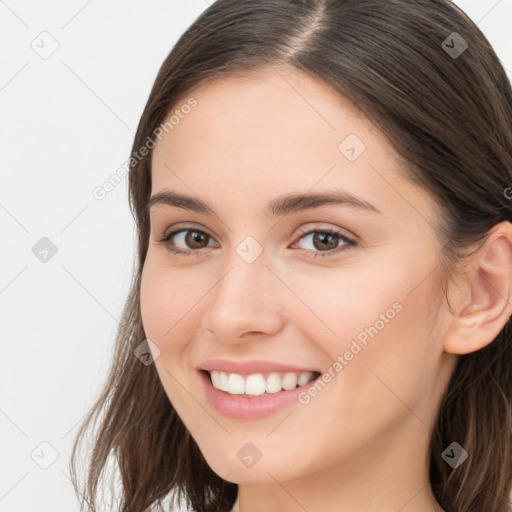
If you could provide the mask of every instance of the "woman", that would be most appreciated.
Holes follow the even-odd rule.
[[[173,493],[193,511],[298,511],[509,512],[512,477],[511,273],[512,263],[512,97],[510,83],[490,43],[464,13],[446,0],[273,0],[217,0],[199,17],[174,46],[157,75],[134,140],[129,179],[131,207],[138,226],[138,259],[108,382],[81,429],[74,449],[94,419],[101,416],[83,496],[93,509],[109,455],[117,462],[123,492],[117,511],[138,512],[160,506]],[[77,488],[74,450],[71,470]]]

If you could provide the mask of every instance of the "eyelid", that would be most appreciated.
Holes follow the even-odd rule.
[[[353,235],[349,235],[345,234],[343,228],[328,226],[330,227],[305,225],[300,227],[298,233],[291,244],[293,246],[312,233],[319,232],[329,233],[338,236],[345,245],[326,251],[314,251],[299,248],[299,250],[308,253],[313,253],[313,257],[333,257],[337,254],[351,249],[358,244],[357,237]],[[198,227],[192,224],[184,222],[173,225],[165,231],[161,238],[155,242],[165,245],[169,251],[176,254],[191,255],[199,255],[203,252],[198,249],[189,249],[173,248],[169,247],[170,239],[185,231],[195,231],[207,235],[210,239],[215,240],[214,236],[210,234],[208,230],[202,227]]]
[[[338,227],[334,228],[330,227],[327,228],[323,227],[311,227],[309,228],[302,228],[296,239],[291,245],[292,247],[299,243],[303,239],[314,233],[327,233],[338,237],[343,243],[343,245],[326,251],[314,251],[306,249],[298,249],[307,253],[312,253],[311,257],[315,258],[319,257],[324,258],[334,257],[342,253],[347,252],[359,245],[356,237],[352,236],[348,236]]]
[[[199,232],[203,232],[212,238],[215,238],[208,230],[202,226],[196,225],[193,223],[182,222],[184,223],[180,223],[174,224],[170,227],[164,230],[164,231],[160,238],[164,239],[172,232],[176,232],[184,230],[191,230],[191,231],[195,230]]]
[[[299,228],[299,232],[297,236],[299,238],[304,235],[315,231],[324,232],[334,231],[345,238],[356,242],[358,237],[357,237],[349,231],[338,226],[329,225],[325,225],[317,226],[318,225],[309,226],[309,224],[316,224],[314,223],[309,223]]]
[[[350,232],[347,235],[347,230],[336,226],[318,226],[313,222],[308,222],[305,226],[301,226],[297,235],[296,236],[296,241],[302,236],[311,232],[312,231],[320,231],[324,230],[329,231],[329,230],[338,231],[346,238],[355,241],[359,238]],[[161,238],[165,238],[172,232],[189,229],[192,230],[196,229],[198,231],[203,232],[213,238],[215,238],[208,230],[202,226],[196,225],[192,223],[183,222],[172,225],[171,227],[165,230]],[[308,225],[313,224],[313,227]]]

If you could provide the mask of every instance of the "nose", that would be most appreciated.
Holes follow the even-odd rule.
[[[282,300],[283,286],[268,266],[266,260],[262,257],[251,263],[247,263],[236,254],[230,260],[228,268],[220,276],[218,281],[209,294],[210,298],[202,318],[201,326],[221,342],[235,344],[240,343],[259,336],[263,338],[278,333],[284,326],[284,305]]]

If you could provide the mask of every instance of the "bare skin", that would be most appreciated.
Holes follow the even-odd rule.
[[[381,133],[356,109],[326,84],[283,66],[241,77],[217,79],[190,92],[199,104],[157,143],[153,156],[152,194],[170,190],[205,201],[217,215],[211,216],[168,205],[155,205],[151,210],[151,234],[141,284],[141,309],[146,336],[161,350],[155,364],[166,393],[214,472],[224,479],[239,484],[240,512],[278,511],[283,512],[433,512],[442,510],[433,496],[428,477],[428,446],[432,420],[459,355],[475,351],[492,342],[512,312],[510,302],[512,229],[510,222],[498,225],[483,248],[467,262],[462,279],[448,289],[453,315],[437,285],[440,244],[433,229],[436,220],[434,203],[423,190],[396,172],[401,160]],[[328,370],[367,327],[384,324],[359,352],[306,404],[300,402],[267,417],[251,421],[225,417],[214,410],[205,398],[196,367],[205,360],[218,357],[240,360],[259,359]],[[270,201],[287,194],[320,192],[333,189],[347,191],[372,204],[380,213],[344,204],[329,204],[276,217],[263,213]],[[357,243],[348,249],[344,239],[334,237],[334,249],[324,249],[312,234],[300,239],[302,233],[332,229]],[[263,252],[250,264],[235,250],[247,236],[254,237]],[[243,464],[236,454],[250,441],[263,455],[251,468]],[[168,243],[190,254],[174,254],[157,240],[176,228],[189,228]],[[358,156],[340,144],[351,133],[366,145]],[[195,230],[206,233],[202,246],[189,244]],[[397,303],[402,307],[390,318],[389,310]]]

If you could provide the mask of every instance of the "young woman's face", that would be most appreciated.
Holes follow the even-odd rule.
[[[436,287],[439,246],[433,227],[436,221],[433,204],[425,192],[398,174],[399,157],[375,127],[349,103],[324,83],[285,67],[243,77],[218,79],[196,89],[177,106],[173,126],[155,146],[152,164],[152,196],[163,193],[187,195],[188,201],[155,202],[150,209],[151,231],[141,284],[141,308],[145,334],[158,349],[155,365],[165,391],[212,469],[222,478],[237,483],[274,483],[321,475],[324,483],[330,478],[354,478],[377,470],[418,479],[425,475],[430,425],[455,360],[444,352],[442,340],[447,313]],[[251,394],[295,386],[294,380],[307,370],[323,376],[298,388],[249,397],[238,394],[249,388]],[[361,202],[284,199],[289,196],[322,196],[329,193]],[[204,370],[223,370],[219,386],[229,384],[231,392],[215,390]],[[173,231],[178,231],[166,244],[157,242]]]

